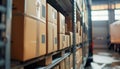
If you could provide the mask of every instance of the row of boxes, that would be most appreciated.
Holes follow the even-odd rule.
[[[76,55],[76,61],[77,59],[75,66],[76,64],[76,68],[79,69],[80,69],[80,65],[82,64],[82,48],[78,49],[77,48]],[[73,69],[73,54],[71,54],[70,57],[70,69]]]
[[[37,1],[29,0],[18,0],[20,1],[13,0],[13,9],[12,13],[13,11],[12,18],[12,29],[11,38],[12,36],[11,41],[11,54],[12,59],[23,61],[25,61],[42,55],[46,54],[46,0],[35,0]]]
[[[12,23],[12,33],[11,38],[11,54],[12,59],[18,60],[21,61],[26,61],[31,59],[34,58],[47,54],[51,53],[55,51],[60,50],[73,45],[72,43],[73,39],[72,35],[72,20],[68,17],[66,17],[55,9],[50,4],[46,3],[46,0],[34,0],[36,1],[30,0],[21,0],[19,1],[13,0],[13,6]],[[77,39],[76,41],[78,45],[80,43],[80,39],[79,30],[80,22],[76,22],[78,23],[75,25],[79,26],[76,28],[78,32],[78,34],[76,31],[76,35]],[[66,34],[66,29],[67,29],[67,33]],[[67,28],[65,26],[67,25]],[[66,22],[66,25],[65,24]]]
[[[73,54],[71,54],[71,55],[59,63],[59,64],[52,68],[53,69],[73,69]],[[76,64],[76,69],[80,69],[80,65],[82,64],[82,49],[80,48],[81,49],[77,49],[76,54],[76,61],[77,59],[75,66]]]
[[[58,45],[57,40],[57,19],[58,21],[57,16],[57,10],[52,7],[51,5],[47,4],[46,5],[46,17],[47,15],[46,22],[46,33],[47,31],[46,36],[47,34],[46,39],[47,39],[46,42],[47,40],[46,45],[47,49],[46,47],[47,51],[46,49],[47,54],[58,50],[56,49],[58,48],[57,45]]]
[[[70,57],[67,57],[67,58],[60,62],[59,64],[52,68],[53,69],[70,69]]]
[[[72,32],[68,35],[65,34],[65,16],[63,15],[51,6],[52,5],[46,4],[46,0],[34,0],[36,1],[28,0],[21,0],[19,1],[13,0],[13,8],[12,27],[11,50],[12,59],[22,61],[26,61],[31,59],[34,58],[47,54],[51,53],[55,51],[60,50],[72,45]]]

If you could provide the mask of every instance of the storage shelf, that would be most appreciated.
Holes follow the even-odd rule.
[[[65,53],[63,57],[60,57],[58,59],[60,58],[60,60],[58,60],[58,61],[54,63],[54,62],[51,64],[47,66],[41,67],[44,68],[50,68],[54,66],[59,63],[59,62],[63,60],[71,54],[71,50],[70,52],[71,48],[72,47],[67,47],[69,48],[66,48],[62,50],[54,52],[50,54],[48,54],[44,56],[39,57],[25,62],[14,61],[12,62],[14,66],[13,65],[12,69],[24,68],[26,66],[30,66],[28,65],[33,64],[41,60],[42,60],[51,55],[54,55],[59,53],[63,51],[67,52],[66,53]],[[65,51],[69,50],[69,52],[68,52]]]

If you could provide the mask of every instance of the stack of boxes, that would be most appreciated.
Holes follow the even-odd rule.
[[[20,1],[13,0],[13,10],[12,27],[12,36],[11,51],[12,59],[18,60],[21,61],[25,61],[38,57],[54,52],[58,50],[60,50],[73,45],[73,40],[72,25],[72,21],[70,17],[68,16],[66,17],[55,9],[49,4],[47,3],[46,5],[46,0],[34,0],[36,1],[30,0],[18,0]],[[71,56],[67,58],[61,62],[60,61],[60,65],[58,65],[54,68],[57,69],[71,69],[73,65],[72,64],[72,55],[69,55]],[[81,41],[81,32],[80,28],[81,28],[79,20],[76,25],[76,44],[79,44]],[[80,58],[80,55],[77,55],[77,59]],[[80,52],[76,52],[76,54],[80,54]]]
[[[47,53],[51,53],[52,52],[57,51],[57,12],[50,4],[46,4],[47,8],[47,20],[46,18],[47,25],[46,23],[47,29],[46,27],[47,35]]]
[[[79,69],[80,69],[80,65],[82,64],[82,49],[80,48],[81,49],[77,49],[76,54],[76,61],[77,59],[75,66],[76,64],[76,68]],[[70,69],[73,69],[73,54],[71,54],[70,57]]]
[[[59,12],[57,13],[58,17],[58,23],[57,25],[58,29],[57,30],[58,34],[57,32],[58,36],[58,49],[60,50],[66,47],[66,46],[65,42],[66,44],[65,39],[65,17]]]
[[[13,0],[13,13],[12,17],[13,15],[12,22],[12,34],[11,38],[12,36],[11,43],[12,41],[11,46],[11,51],[12,59],[23,61],[25,61],[39,56],[47,54],[46,53],[46,0],[39,0],[41,1],[37,0],[36,1],[28,0],[18,0],[20,1]]]

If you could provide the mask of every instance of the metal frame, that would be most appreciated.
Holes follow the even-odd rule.
[[[1,43],[0,41],[0,46],[4,48],[0,48],[3,50],[1,52],[0,50],[1,57],[0,58],[2,58],[0,61],[0,66],[1,64],[0,68],[3,69],[10,69],[10,41],[11,37],[10,39],[11,35],[11,23],[12,9],[12,0],[7,0],[3,1],[5,2],[5,5],[2,4],[3,0],[1,0],[0,9],[0,23],[1,21],[0,28],[0,32],[1,36],[0,34],[0,39]],[[1,33],[6,33],[4,35]],[[3,17],[4,14],[4,19]]]
[[[6,0],[6,8],[5,8],[1,6],[0,7],[0,12],[1,10],[0,14],[1,13],[5,14],[5,23],[4,21],[5,26],[0,24],[0,29],[5,27],[4,31],[5,33],[4,41],[5,40],[4,42],[0,42],[0,47],[3,47],[1,46],[5,47],[3,51],[4,51],[4,57],[1,61],[0,59],[0,65],[4,64],[5,65],[1,68],[6,69],[10,69],[11,68],[10,65],[10,48],[11,42],[10,44],[11,38],[11,21],[12,13],[11,15],[12,11],[12,0]],[[73,33],[73,45],[72,49],[73,55],[73,69],[76,69],[76,64],[75,66],[76,62],[76,19],[77,19],[76,15],[77,15],[76,11],[79,10],[80,10],[80,12],[81,14],[81,9],[78,8],[77,5],[76,0],[69,0],[72,1],[72,19]],[[61,58],[61,60],[57,61],[57,63],[52,64],[46,67],[49,68],[50,68],[57,64],[61,61],[63,60],[70,55],[70,53]],[[2,35],[0,35],[0,39],[3,38]],[[84,45],[85,44],[82,44],[82,48]],[[83,26],[83,30],[84,32],[84,28]],[[2,32],[3,31],[0,31],[1,34]],[[5,44],[4,46],[2,45]],[[1,50],[0,53],[1,55]],[[6,13],[3,13],[4,12]],[[2,18],[1,19],[2,21]],[[82,37],[83,39],[83,36]]]
[[[76,69],[76,64],[75,66],[76,62],[76,10],[77,6],[76,8],[77,3],[76,5],[76,0],[73,0],[72,3],[72,26],[73,30],[72,28],[73,32],[73,49],[72,47],[73,51],[72,49],[73,53],[73,69]]]

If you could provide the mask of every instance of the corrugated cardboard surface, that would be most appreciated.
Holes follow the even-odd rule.
[[[76,33],[76,44],[79,44],[79,33]]]
[[[54,39],[54,51],[57,51],[58,47],[58,43],[57,32],[57,25],[54,24],[53,29],[54,27],[54,35],[53,33]]]
[[[73,65],[73,54],[71,54],[70,57],[70,68],[72,69]]]
[[[110,25],[110,31],[111,43],[120,43],[120,30],[119,32],[120,28],[120,22],[118,23],[114,23]]]
[[[51,6],[51,5],[47,3],[47,7],[46,5],[47,11],[47,15],[48,21],[53,23],[56,24],[57,24],[57,10]]]
[[[52,6],[51,5],[47,3],[46,6],[47,12],[46,10],[47,14],[48,22],[54,23],[53,22],[53,20],[52,15],[53,17],[52,12]]]
[[[56,9],[52,7],[52,13],[53,23],[57,25],[57,10]]]
[[[46,54],[46,23],[44,23],[40,21],[38,27],[39,25],[39,44],[40,48],[39,46],[40,50],[39,48],[39,54],[40,56]]]
[[[38,18],[45,22],[46,20],[46,0],[13,0],[13,8],[14,12],[23,13],[21,14],[26,14],[33,17]],[[43,13],[45,13],[45,17],[42,16]]]
[[[65,23],[67,24],[67,28],[66,33],[72,32],[72,19],[68,16],[66,16],[65,19]]]
[[[59,66],[60,65],[57,65],[53,68],[51,69],[60,69]]]
[[[60,34],[64,34],[65,32],[65,17],[59,12],[57,13],[58,19],[57,17],[58,20],[57,21],[58,33]]]
[[[64,60],[60,62],[60,69],[65,69],[65,64]]]
[[[65,69],[70,69],[70,57],[67,57],[65,60]]]
[[[73,34],[74,33],[70,32],[70,44],[72,47],[73,43]]]
[[[20,60],[21,61],[25,61],[36,57],[37,56],[36,51],[36,44],[37,40],[36,42],[37,38],[36,40],[37,36],[36,37],[37,33],[37,25],[36,20],[34,20],[28,17],[23,16],[19,15],[21,16],[13,16],[12,23],[12,36],[11,41],[12,39],[11,47],[11,51],[12,59]]]
[[[77,21],[77,24],[76,29],[77,33],[80,33],[80,21]]]
[[[62,48],[64,47],[65,35],[64,34],[58,34],[58,50],[64,49]]]
[[[54,30],[53,26],[54,28],[53,23],[49,22],[47,24],[47,53],[49,53],[53,52],[54,48],[53,45],[54,47]]]
[[[62,45],[63,49],[67,47],[66,42],[67,38],[66,40],[66,35],[63,35],[63,39],[62,37],[63,41],[62,39],[63,43],[63,47]]]

